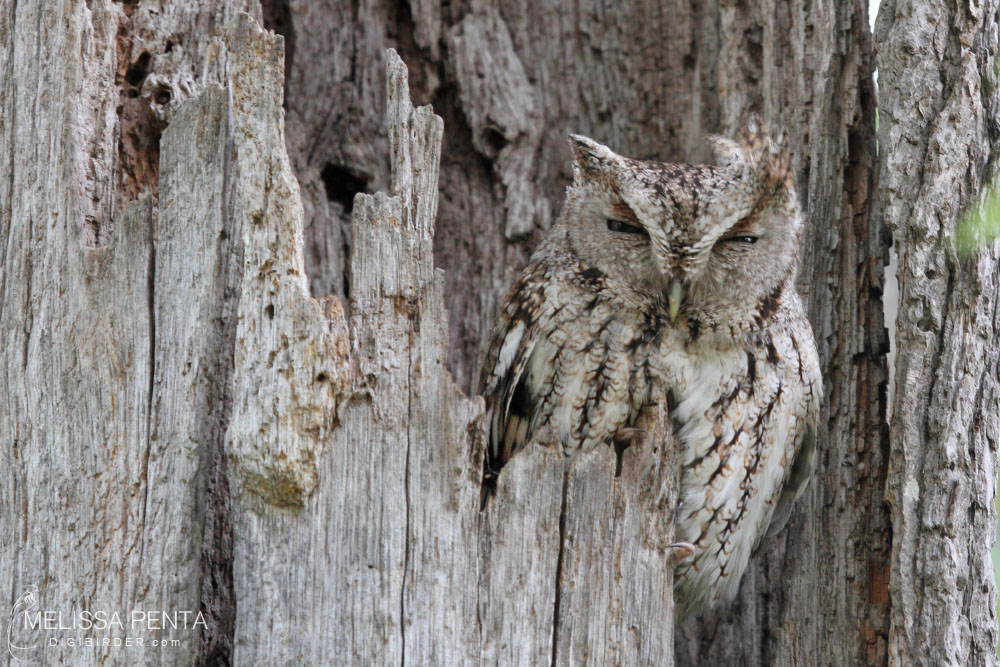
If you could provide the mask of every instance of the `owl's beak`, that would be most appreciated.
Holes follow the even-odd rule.
[[[680,279],[676,278],[671,281],[668,290],[667,298],[668,314],[669,318],[672,324],[676,320],[684,293],[683,283]]]

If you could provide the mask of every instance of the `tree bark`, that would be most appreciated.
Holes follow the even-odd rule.
[[[995,2],[959,8],[936,1],[885,1],[877,35],[883,96],[876,155],[874,61],[865,3],[559,3],[301,0],[0,2],[0,314],[0,573],[0,610],[35,589],[33,608],[63,613],[200,610],[204,624],[139,632],[115,628],[94,635],[178,641],[167,648],[52,645],[14,656],[44,663],[511,664],[996,664],[996,594],[988,559],[995,523],[997,412],[997,245],[960,257],[951,239],[961,211],[974,202],[992,175],[997,123]],[[472,394],[499,299],[555,215],[570,176],[567,132],[585,133],[637,158],[708,160],[705,133],[732,134],[752,110],[787,133],[808,224],[801,280],[820,352],[826,386],[816,474],[783,534],[755,556],[736,603],[683,624],[674,636],[669,555],[677,476],[664,400],[642,416],[647,437],[621,455],[601,448],[568,462],[542,438],[504,468],[494,496],[481,505],[482,400]],[[887,338],[881,314],[889,226],[899,253],[901,291],[892,423],[887,422]],[[19,635],[26,643],[66,632]]]
[[[1000,321],[996,305],[1000,283],[1000,246],[992,240],[964,255],[956,241],[956,230],[964,210],[983,216],[981,198],[995,175],[1000,134],[1000,99],[996,91],[997,3],[957,6],[950,3],[887,0],[878,21],[880,86],[882,93],[879,139],[883,183],[879,200],[881,214],[891,227],[899,258],[900,299],[887,492],[893,529],[890,588],[891,614],[890,659],[894,664],[997,665],[997,593],[990,556],[986,549],[996,538],[998,371]]]

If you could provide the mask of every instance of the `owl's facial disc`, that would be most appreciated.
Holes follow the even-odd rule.
[[[568,189],[563,220],[570,250],[584,267],[598,269],[614,286],[607,291],[621,296],[623,306],[657,307],[671,323],[686,317],[704,322],[750,318],[760,300],[782,289],[798,268],[798,237],[802,223],[786,158],[773,152],[769,145],[726,143],[728,150],[718,165],[684,165],[629,159],[585,137],[574,136],[569,143],[573,152],[573,183]]]

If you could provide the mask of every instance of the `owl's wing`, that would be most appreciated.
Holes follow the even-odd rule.
[[[506,332],[501,342],[496,363],[493,368],[492,389],[488,394],[487,418],[489,433],[491,469],[495,471],[517,451],[526,444],[533,430],[534,404],[532,388],[528,380],[528,367],[539,363],[536,349],[538,341],[537,327],[529,327],[518,321]]]
[[[489,440],[486,465],[488,474],[495,474],[516,451],[527,444],[532,434],[536,415],[535,395],[540,384],[551,381],[552,369],[551,358],[547,358],[543,351],[546,345],[541,311],[545,306],[542,291],[544,277],[530,265],[506,296],[498,327],[492,337],[489,354],[486,361],[483,394],[486,399],[486,415]]]
[[[790,406],[794,422],[801,425],[794,457],[778,499],[763,541],[767,541],[782,530],[788,521],[793,506],[803,493],[813,473],[816,444],[816,427],[823,391],[818,356],[812,336],[793,335],[788,330],[781,335],[776,335],[775,342],[784,352],[783,357],[787,363],[783,366],[787,385],[796,388],[793,394],[801,398]],[[808,331],[808,322],[802,319],[797,329]]]
[[[764,539],[768,540],[781,531],[787,523],[791,510],[795,503],[803,493],[812,475],[814,467],[815,443],[815,429],[810,423],[806,428],[790,471],[789,476],[782,489]]]
[[[620,315],[620,307],[603,293],[602,274],[575,265],[553,266],[544,255],[527,267],[506,297],[497,330],[492,339],[484,377],[489,445],[485,472],[487,479],[543,430],[549,429],[560,438],[564,450],[587,449],[609,440],[634,418],[648,393],[649,370],[646,355],[636,352],[658,345],[654,318],[624,322]]]

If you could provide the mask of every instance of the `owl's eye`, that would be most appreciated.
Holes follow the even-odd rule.
[[[757,242],[758,238],[757,236],[749,235],[738,235],[734,236],[728,237],[719,240],[719,243],[730,243],[753,244]]]
[[[610,231],[622,233],[643,235],[647,235],[647,233],[643,228],[628,224],[620,220],[611,219],[607,219],[607,227]]]

